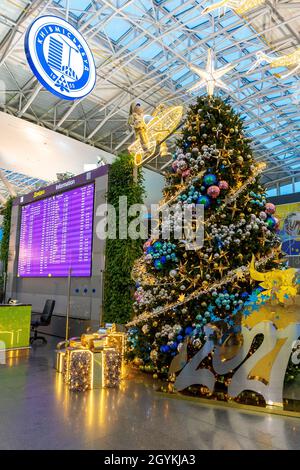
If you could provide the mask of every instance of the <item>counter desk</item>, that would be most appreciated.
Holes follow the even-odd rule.
[[[18,304],[14,305],[8,304],[0,304],[0,352],[4,351],[12,355],[14,352],[19,353],[28,350],[30,346],[30,336],[31,314],[31,305],[27,304]]]

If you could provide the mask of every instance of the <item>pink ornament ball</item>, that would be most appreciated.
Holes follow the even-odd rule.
[[[272,203],[267,203],[265,207],[265,212],[268,214],[274,214],[276,209],[275,205]]]
[[[219,196],[220,192],[220,188],[218,186],[214,185],[212,186],[210,186],[207,190],[208,197],[209,196],[213,198],[217,198]]]
[[[145,251],[148,247],[152,246],[151,245],[151,240],[147,240],[144,244],[143,247]]]
[[[222,190],[227,190],[229,187],[229,185],[227,181],[223,180],[219,182],[218,185],[221,191]]]
[[[187,177],[190,176],[190,169],[188,169],[184,171],[183,170],[182,175],[183,177]]]

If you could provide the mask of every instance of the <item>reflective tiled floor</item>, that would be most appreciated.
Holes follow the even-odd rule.
[[[257,413],[252,413],[216,406],[206,406],[183,400],[179,400],[158,394],[142,380],[126,380],[120,390],[95,390],[80,394],[68,392],[62,382],[62,377],[53,370],[53,362],[55,341],[51,338],[47,346],[39,346],[32,350],[29,359],[22,359],[17,366],[0,366],[0,449],[176,449],[300,449],[300,419]]]

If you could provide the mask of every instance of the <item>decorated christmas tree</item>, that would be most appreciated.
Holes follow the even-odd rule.
[[[128,356],[145,369],[162,376],[168,373],[170,363],[182,348],[186,348],[190,358],[202,347],[205,333],[204,327],[209,324],[214,327],[215,341],[221,344],[230,336],[234,337],[239,335],[242,319],[253,312],[263,289],[258,281],[250,276],[250,271],[263,273],[285,268],[285,264],[281,261],[280,240],[276,233],[278,221],[274,215],[276,206],[267,202],[265,191],[259,180],[265,165],[255,161],[250,145],[250,141],[244,134],[242,118],[227,103],[216,97],[199,97],[196,103],[189,108],[179,141],[173,157],[172,170],[167,173],[162,206],[171,204],[175,212],[170,223],[173,230],[181,218],[182,208],[188,206],[203,205],[205,214],[204,223],[204,245],[193,250],[189,249],[185,239],[163,238],[160,221],[160,236],[148,240],[144,245],[144,255],[136,263],[133,274],[136,284],[134,311],[135,316],[129,325]]]

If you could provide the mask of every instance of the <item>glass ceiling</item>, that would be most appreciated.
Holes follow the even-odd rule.
[[[3,198],[6,199],[10,196],[14,196],[16,194],[23,194],[46,185],[48,184],[46,181],[36,178],[31,177],[27,175],[2,168],[0,168],[0,203],[3,202]]]
[[[260,6],[241,17],[228,8],[224,15],[217,10],[205,15],[201,15],[203,8],[217,1],[184,0],[102,0],[98,1],[78,0],[53,0],[47,10],[59,15],[65,15],[68,8],[69,18],[79,29],[84,29],[84,35],[94,51],[100,79],[96,88],[94,101],[100,96],[104,85],[102,74],[107,74],[110,86],[125,90],[131,78],[132,85],[128,89],[128,97],[146,96],[145,103],[151,108],[163,101],[173,104],[180,102],[190,104],[197,95],[205,93],[205,88],[190,94],[187,90],[200,79],[190,68],[192,64],[205,69],[208,47],[213,48],[216,58],[216,68],[232,63],[235,68],[222,78],[231,87],[230,102],[243,116],[248,134],[254,139],[254,148],[259,158],[267,159],[274,168],[286,161],[283,177],[293,177],[300,173],[299,138],[300,120],[299,112],[300,92],[299,74],[292,74],[286,78],[281,77],[291,70],[284,67],[272,68],[264,62],[250,73],[247,73],[256,60],[256,52],[264,51],[273,58],[293,52],[299,47],[298,38],[300,19],[300,8],[281,10],[280,4]],[[113,118],[124,122],[123,129],[114,125],[114,120],[107,119],[105,125],[99,125],[101,114],[96,121],[87,120],[87,142],[106,148],[109,137],[113,144],[111,150],[119,150],[128,146],[126,120],[130,99],[124,101],[112,111],[108,95],[104,116],[111,112]],[[70,124],[70,114],[64,119],[66,114],[62,112],[63,123],[54,130],[75,132],[74,124]],[[266,181],[281,177],[281,173],[270,168],[266,173]],[[162,84],[159,90],[151,93],[151,89],[158,81]],[[217,89],[217,95],[227,98],[227,93]],[[137,73],[140,87],[134,87]],[[64,106],[57,104],[57,113]],[[87,115],[83,104],[81,110]],[[76,132],[81,131],[78,124]],[[93,135],[93,140],[89,139],[89,135]],[[124,78],[127,73],[128,81]]]
[[[262,40],[248,23],[241,26],[239,17],[230,10],[220,18],[218,9],[208,16],[200,16],[200,10],[195,8],[195,2],[183,2],[179,0],[165,1],[161,0],[154,3],[162,7],[157,12],[156,20],[161,24],[161,42],[152,41],[149,34],[153,35],[157,34],[157,26],[153,20],[152,7],[146,7],[150,2],[142,2],[110,1],[117,8],[122,8],[122,17],[113,16],[108,20],[108,11],[105,12],[106,22],[102,29],[108,37],[118,45],[136,53],[139,58],[153,66],[162,73],[167,72],[172,79],[177,90],[190,86],[196,78],[187,66],[182,64],[176,59],[166,65],[166,52],[164,46],[171,47],[184,54],[186,50],[189,63],[205,68],[207,46],[218,52],[217,63],[220,67],[227,63],[235,63],[234,72],[230,80],[230,85],[233,91],[239,95],[239,111],[246,117],[249,112],[249,102],[255,94],[268,87],[268,79],[285,72],[285,67],[255,72],[248,77],[246,73],[252,64],[252,54],[262,49]],[[297,125],[300,129],[300,121],[297,105],[293,106],[290,99],[299,84],[299,80],[295,76],[282,81],[281,86],[285,88],[285,93],[278,92],[276,98],[276,86],[271,86],[264,94],[264,99],[259,108],[251,108],[251,115],[256,116],[256,121],[248,126],[249,133],[255,139],[259,135],[259,140],[265,147],[273,152],[286,142],[286,138],[276,139],[270,133],[273,129],[273,115],[276,110],[280,111],[283,106],[290,106],[290,110],[285,111],[286,120],[284,124]],[[84,16],[83,9],[88,10],[91,6],[91,2],[83,0],[73,0],[72,5],[72,14],[78,21]],[[137,35],[132,22],[138,22],[139,29],[145,30],[145,36]],[[184,25],[184,29],[174,27],[174,19]],[[66,8],[66,0],[60,0],[54,3]],[[288,151],[280,158],[288,158],[294,154]],[[216,25],[212,36],[211,15]],[[97,26],[99,18],[91,22],[91,26]],[[201,91],[194,94],[203,94],[205,90]],[[111,8],[111,14],[114,15],[115,10]],[[226,96],[223,92],[219,91],[220,95]],[[241,59],[241,51],[245,57]],[[300,167],[300,161],[296,168]]]

